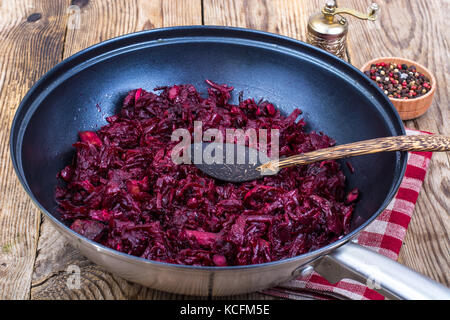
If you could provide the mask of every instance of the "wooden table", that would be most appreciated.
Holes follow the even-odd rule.
[[[100,0],[2,0],[0,6],[0,203],[0,299],[161,299],[184,298],[182,296],[159,292],[133,284],[103,271],[101,267],[92,264],[68,245],[30,201],[16,178],[9,156],[9,130],[16,109],[23,97],[36,80],[60,61],[93,44],[119,35],[147,29],[184,25],[221,25],[245,27],[269,31],[304,40],[308,16],[322,7],[325,0]],[[428,67],[435,75],[439,84],[432,107],[421,118],[404,123],[408,127],[450,135],[450,104],[447,80],[449,75],[449,38],[447,16],[450,8],[447,0],[426,0],[376,0],[382,9],[380,19],[374,23],[351,18],[347,52],[349,61],[359,68],[368,59],[383,56],[400,56],[412,59]],[[450,164],[449,153],[435,153],[433,157],[399,258],[399,262],[449,286],[449,240],[448,231],[450,224]],[[81,267],[81,290],[68,290],[66,283],[68,275],[66,271],[69,264]],[[338,5],[364,10],[371,1],[365,0],[340,0]],[[237,298],[271,298],[254,292]]]

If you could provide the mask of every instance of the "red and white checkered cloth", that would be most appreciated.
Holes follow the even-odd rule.
[[[410,152],[408,158],[405,174],[396,196],[384,211],[357,236],[357,243],[395,260],[397,259],[423,182],[425,177],[432,154],[431,152]],[[280,286],[262,291],[266,294],[289,299],[300,299],[311,298],[330,299],[334,297],[360,300],[375,299],[385,299],[382,295],[360,283],[349,279],[342,280],[336,284],[331,284],[317,273],[314,272],[306,277],[292,280]],[[406,129],[407,135],[431,134],[427,132]]]

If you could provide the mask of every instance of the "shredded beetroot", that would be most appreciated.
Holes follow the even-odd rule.
[[[283,169],[278,175],[239,184],[225,183],[207,176],[192,165],[178,165],[171,161],[171,150],[178,142],[171,141],[171,133],[178,128],[185,128],[193,132],[193,121],[203,121],[203,130],[217,128],[223,131],[227,128],[277,128],[280,132],[280,156],[287,156],[332,146],[335,142],[323,133],[304,132],[305,120],[296,120],[302,112],[297,109],[285,118],[269,101],[256,102],[252,99],[241,100],[237,106],[228,103],[232,87],[216,84],[208,80],[208,98],[203,98],[192,84],[158,88],[159,95],[141,89],[129,91],[120,113],[107,118],[108,124],[96,132],[80,132],[80,141],[75,143],[76,155],[72,163],[57,175],[65,182],[65,186],[56,188],[56,197],[62,217],[78,233],[115,250],[152,260],[178,264],[216,266],[257,264],[296,256],[319,248],[336,240],[349,232],[351,216],[358,193],[357,188],[345,194],[345,178],[337,162],[329,161]]]

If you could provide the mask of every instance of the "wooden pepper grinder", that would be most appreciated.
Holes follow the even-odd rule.
[[[352,9],[344,8],[338,8],[335,0],[328,0],[320,13],[314,14],[309,18],[307,29],[307,42],[336,55],[342,59],[345,57],[345,49],[346,37],[348,30],[348,23],[346,19],[340,15],[344,14],[348,14],[363,20],[376,20],[379,10],[379,6],[375,3],[373,3],[369,6],[367,14],[361,13]]]

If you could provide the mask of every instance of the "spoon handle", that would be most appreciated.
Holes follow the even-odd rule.
[[[337,159],[353,156],[363,155],[381,152],[394,151],[450,151],[450,137],[441,135],[405,135],[398,136],[379,138],[357,142],[322,149],[281,159],[277,162],[271,164],[274,165],[278,164],[278,168],[283,168],[298,165],[303,165],[319,161]]]

